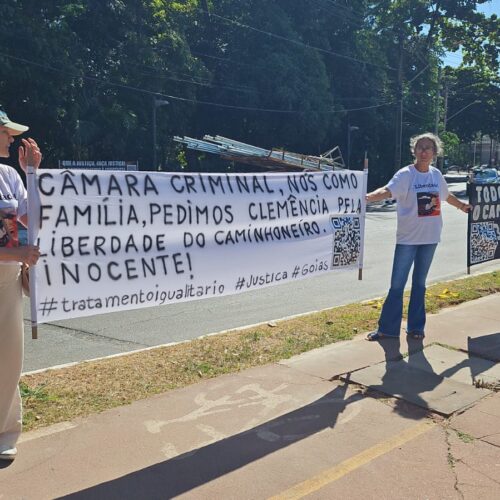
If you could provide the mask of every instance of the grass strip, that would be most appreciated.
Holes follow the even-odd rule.
[[[375,329],[383,300],[374,300],[333,308],[325,311],[261,326],[200,338],[189,342],[99,361],[87,362],[61,369],[23,376],[20,385],[24,408],[24,429],[31,430],[99,412],[174,389],[184,387],[202,380],[274,362],[339,341],[352,339],[356,334]],[[426,300],[428,312],[434,313],[442,309],[491,294],[500,292],[500,272],[494,272],[434,285],[428,288]]]

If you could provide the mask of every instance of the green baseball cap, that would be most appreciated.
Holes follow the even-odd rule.
[[[0,105],[0,125],[6,127],[11,131],[11,135],[15,136],[27,131],[29,128],[28,126],[22,125],[11,121],[2,107]]]

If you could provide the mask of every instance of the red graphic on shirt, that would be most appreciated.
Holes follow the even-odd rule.
[[[17,215],[15,210],[9,209],[0,209],[0,247],[19,247],[18,233],[17,220]]]
[[[417,192],[418,217],[436,216],[440,215],[440,198],[438,192]]]

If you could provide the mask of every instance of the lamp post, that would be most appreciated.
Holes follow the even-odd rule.
[[[352,125],[348,124],[347,143],[347,168],[350,169],[350,165],[351,147],[351,132],[358,130],[359,130],[359,127],[357,126]]]
[[[152,117],[153,139],[153,167],[156,171],[158,166],[157,163],[157,140],[156,119],[156,108],[169,104],[169,101],[165,100],[157,99],[156,96],[153,96],[152,107]]]

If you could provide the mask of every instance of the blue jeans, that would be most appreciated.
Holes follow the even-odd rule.
[[[437,244],[411,245],[405,245],[397,244],[395,250],[391,280],[391,286],[387,297],[384,303],[379,321],[378,331],[388,336],[399,337],[401,328],[404,290],[412,263],[413,265],[412,285],[408,313],[407,332],[423,334],[426,320],[425,305],[426,278],[432,261]]]

